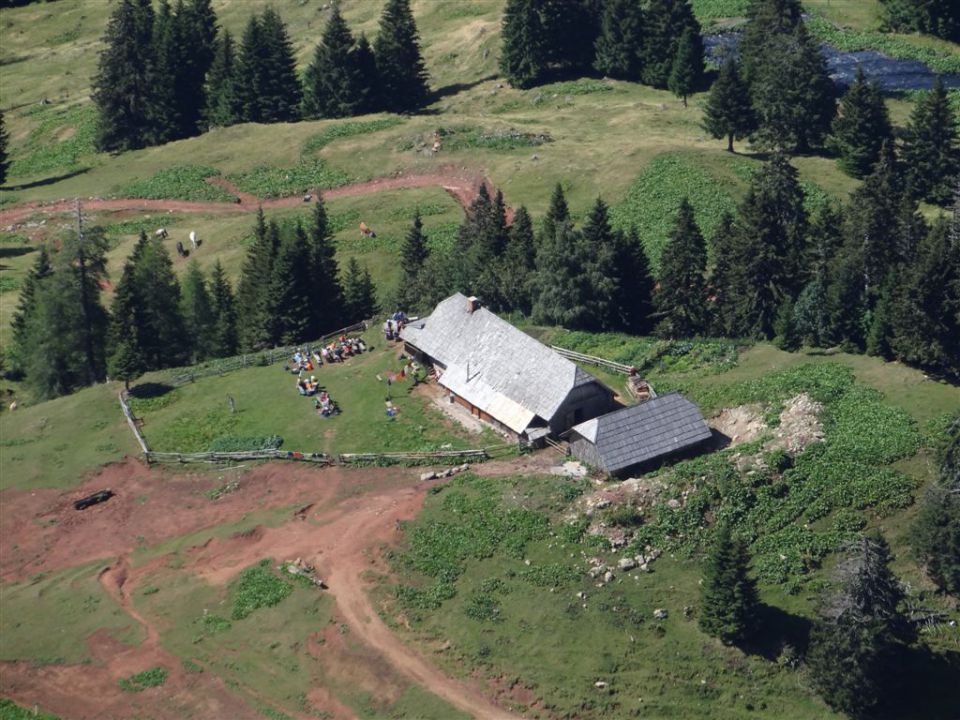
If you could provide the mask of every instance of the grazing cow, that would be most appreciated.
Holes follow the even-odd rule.
[[[187,252],[184,247],[182,241],[177,241],[176,248],[178,253],[180,257],[187,257]]]
[[[159,238],[164,239],[168,237],[168,231],[164,228],[160,228],[155,231],[155,237]]]
[[[360,229],[361,237],[368,238],[375,238],[376,234],[373,229],[367,226],[365,222],[360,222]]]
[[[305,194],[302,201],[307,203],[312,201],[312,195],[310,194]]]
[[[195,231],[190,231],[189,235],[189,239],[191,243],[194,250],[196,250],[198,246],[198,242],[197,237]]]

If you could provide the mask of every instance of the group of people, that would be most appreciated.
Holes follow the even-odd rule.
[[[298,376],[297,385],[298,391],[300,395],[309,396],[315,395],[319,389],[319,385],[314,375],[306,379],[302,374]]]
[[[300,348],[294,354],[291,363],[284,366],[285,370],[299,375],[305,372],[311,372],[326,363],[342,362],[347,358],[365,352],[367,348],[363,340],[359,338],[351,338],[341,335],[337,340],[318,349]]]
[[[327,391],[323,390],[315,400],[315,408],[321,417],[329,417],[340,413],[338,405],[332,399]]]
[[[384,337],[388,341],[400,340],[400,333],[407,322],[407,316],[402,310],[398,310],[389,318],[385,322],[383,326]]]

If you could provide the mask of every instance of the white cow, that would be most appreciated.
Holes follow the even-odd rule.
[[[189,238],[193,249],[196,250],[198,246],[197,236],[195,231],[191,231],[189,234]]]
[[[168,233],[166,229],[161,227],[155,231],[155,237],[164,239],[168,237]]]

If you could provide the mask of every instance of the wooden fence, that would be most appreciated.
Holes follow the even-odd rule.
[[[127,422],[131,429],[146,459],[150,452],[144,436],[140,430],[136,420],[131,411],[127,402],[126,396],[127,394],[126,390],[120,390],[119,399],[122,410]]]
[[[366,322],[361,322],[332,332],[315,341],[274,348],[256,353],[240,355],[213,361],[181,370],[179,374],[175,375],[171,378],[171,384],[175,386],[186,384],[192,382],[198,378],[222,375],[249,367],[270,365],[283,360],[290,360],[297,350],[304,347],[315,347],[341,335],[366,330],[368,326]]]
[[[551,349],[561,356],[574,361],[581,362],[604,368],[619,374],[629,375],[636,370],[631,366],[597,357],[588,355],[556,346],[551,346]]]

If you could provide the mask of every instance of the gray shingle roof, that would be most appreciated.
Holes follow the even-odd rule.
[[[684,449],[710,438],[711,434],[697,405],[675,392],[646,401],[640,404],[618,410],[574,426],[571,430],[595,444],[606,469],[610,473]]]
[[[513,422],[525,425],[516,431],[521,432],[529,421],[520,408],[550,422],[574,387],[599,380],[483,307],[470,313],[467,298],[458,293],[439,303],[430,316],[407,325],[401,333],[402,338],[445,366],[439,382],[498,419],[505,405],[514,406],[508,414]]]

